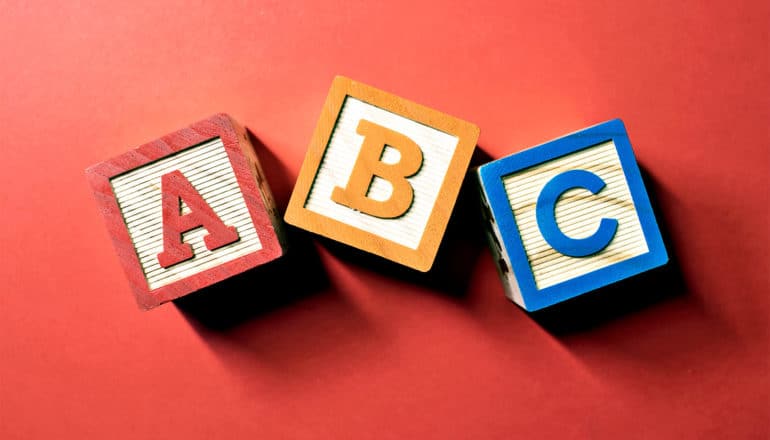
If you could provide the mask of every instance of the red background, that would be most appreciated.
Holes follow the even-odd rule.
[[[84,3],[73,6],[5,4],[0,8],[0,119],[3,132],[0,166],[0,439],[54,438],[395,438],[766,438],[770,435],[768,202],[770,94],[768,2],[645,2],[644,6],[608,1],[507,4],[498,1],[342,3],[336,0],[316,3],[279,1],[225,6],[137,1],[129,8]],[[479,147],[494,159],[612,117],[623,117],[641,165],[648,171],[676,263],[666,275],[557,315],[554,321],[581,324],[571,331],[535,320],[504,298],[491,256],[461,227],[446,239],[464,246],[462,281],[451,288],[418,280],[406,272],[360,261],[344,250],[296,232],[306,248],[283,290],[259,284],[271,275],[263,270],[239,285],[255,298],[292,297],[252,307],[243,322],[223,328],[206,325],[206,306],[191,314],[170,303],[145,314],[137,309],[85,179],[83,169],[218,111],[227,111],[253,131],[279,203],[284,208],[333,75],[343,74],[480,125]],[[637,300],[624,302],[624,292],[635,292]]]

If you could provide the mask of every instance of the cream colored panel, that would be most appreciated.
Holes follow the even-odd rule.
[[[418,247],[458,142],[456,137],[421,124],[351,97],[347,96],[305,205],[307,209],[408,247],[414,249]],[[364,138],[355,131],[361,118],[406,135],[419,146],[423,154],[423,163],[418,173],[408,179],[414,190],[413,204],[404,216],[394,219],[383,219],[365,214],[334,202],[330,197],[335,186],[346,187]],[[368,197],[378,200],[387,200],[392,190],[391,183],[375,177],[369,190]],[[386,146],[382,159],[385,163],[396,163],[399,159],[399,151]]]
[[[627,259],[646,253],[648,249],[614,143],[609,141],[527,169],[503,178],[504,183],[516,220],[525,250],[538,288],[543,289]],[[607,185],[595,196],[585,189],[575,189],[565,192],[556,204],[555,215],[557,224],[566,235],[573,238],[583,238],[594,234],[602,217],[615,218],[618,222],[618,229],[611,243],[599,253],[587,257],[575,258],[561,254],[550,247],[541,234],[536,222],[536,201],[543,188],[553,177],[566,171],[576,169],[590,171],[602,178]]]
[[[156,289],[204,270],[215,267],[244,255],[260,250],[262,247],[221,139],[217,138],[202,144],[182,151],[111,179],[111,183],[150,290]],[[194,258],[164,269],[159,265],[157,254],[163,251],[161,176],[176,170],[180,170],[226,225],[235,227],[240,239],[234,243],[209,252],[202,239],[208,233],[202,227],[183,234],[183,241],[192,245]],[[184,204],[182,213],[190,211]]]

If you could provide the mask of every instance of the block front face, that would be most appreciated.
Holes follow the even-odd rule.
[[[519,230],[521,240],[538,289],[543,289],[648,252],[648,248],[627,182],[614,143],[609,141],[502,178]],[[583,238],[591,236],[596,230],[598,220],[606,217],[617,219],[617,230],[613,239],[605,248],[589,256],[575,257],[563,254],[549,245],[538,226],[536,215],[536,203],[545,185],[566,170],[586,170],[600,177],[607,184],[597,195],[580,188],[571,189],[563,193],[555,207],[555,220],[562,232],[570,237]]]
[[[343,77],[336,77],[333,83],[309,147],[287,209],[285,219],[288,223],[422,271],[429,270],[434,260],[478,138],[478,128],[472,124]]]
[[[351,97],[346,97],[341,111],[305,205],[308,210],[318,213],[412,249],[417,250],[458,142],[456,137],[419,123]],[[361,120],[369,121],[405,135],[419,146],[422,154],[422,163],[418,173],[406,178],[413,189],[412,203],[407,212],[396,218],[381,218],[335,202],[331,196],[335,187],[347,187],[365,138],[356,131]],[[389,181],[375,175],[365,197],[385,202],[393,195],[393,186]],[[386,164],[399,163],[400,152],[393,147],[385,146],[381,159]]]
[[[208,286],[280,257],[284,252],[280,219],[275,216],[275,207],[258,160],[245,130],[225,114],[218,114],[87,169],[86,174],[93,190],[119,258],[140,307],[149,309]]]
[[[111,183],[123,217],[150,290],[156,289],[210,268],[260,250],[262,246],[221,139],[216,138],[113,178]],[[161,176],[179,170],[225,225],[234,227],[238,235],[238,241],[213,250],[207,249],[203,238],[209,233],[203,226],[182,234],[182,241],[191,245],[194,257],[165,268],[161,267],[158,256],[164,249],[163,214]],[[190,209],[182,198],[179,209],[182,215],[189,213]]]
[[[490,226],[493,250],[500,256],[498,263],[507,294],[513,301],[530,311],[537,310],[648,270],[666,263],[668,258],[625,128],[620,120],[612,120],[479,167],[479,175],[483,197],[491,212]]]

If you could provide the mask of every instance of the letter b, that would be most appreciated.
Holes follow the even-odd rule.
[[[414,191],[407,178],[417,173],[422,166],[423,156],[419,146],[407,136],[372,122],[362,119],[357,126],[357,133],[365,137],[346,187],[335,187],[331,196],[333,201],[366,214],[381,218],[398,218],[409,210],[414,197]],[[392,193],[387,200],[382,201],[367,197],[374,176],[387,180],[392,186]],[[381,160],[386,145],[395,149],[401,154],[397,163],[386,163]]]

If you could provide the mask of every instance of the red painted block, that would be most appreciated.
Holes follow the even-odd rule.
[[[218,114],[109,160],[88,168],[86,172],[115,247],[137,301],[142,308],[149,309],[280,257],[285,249],[280,219],[259,162],[245,130],[226,114]]]

